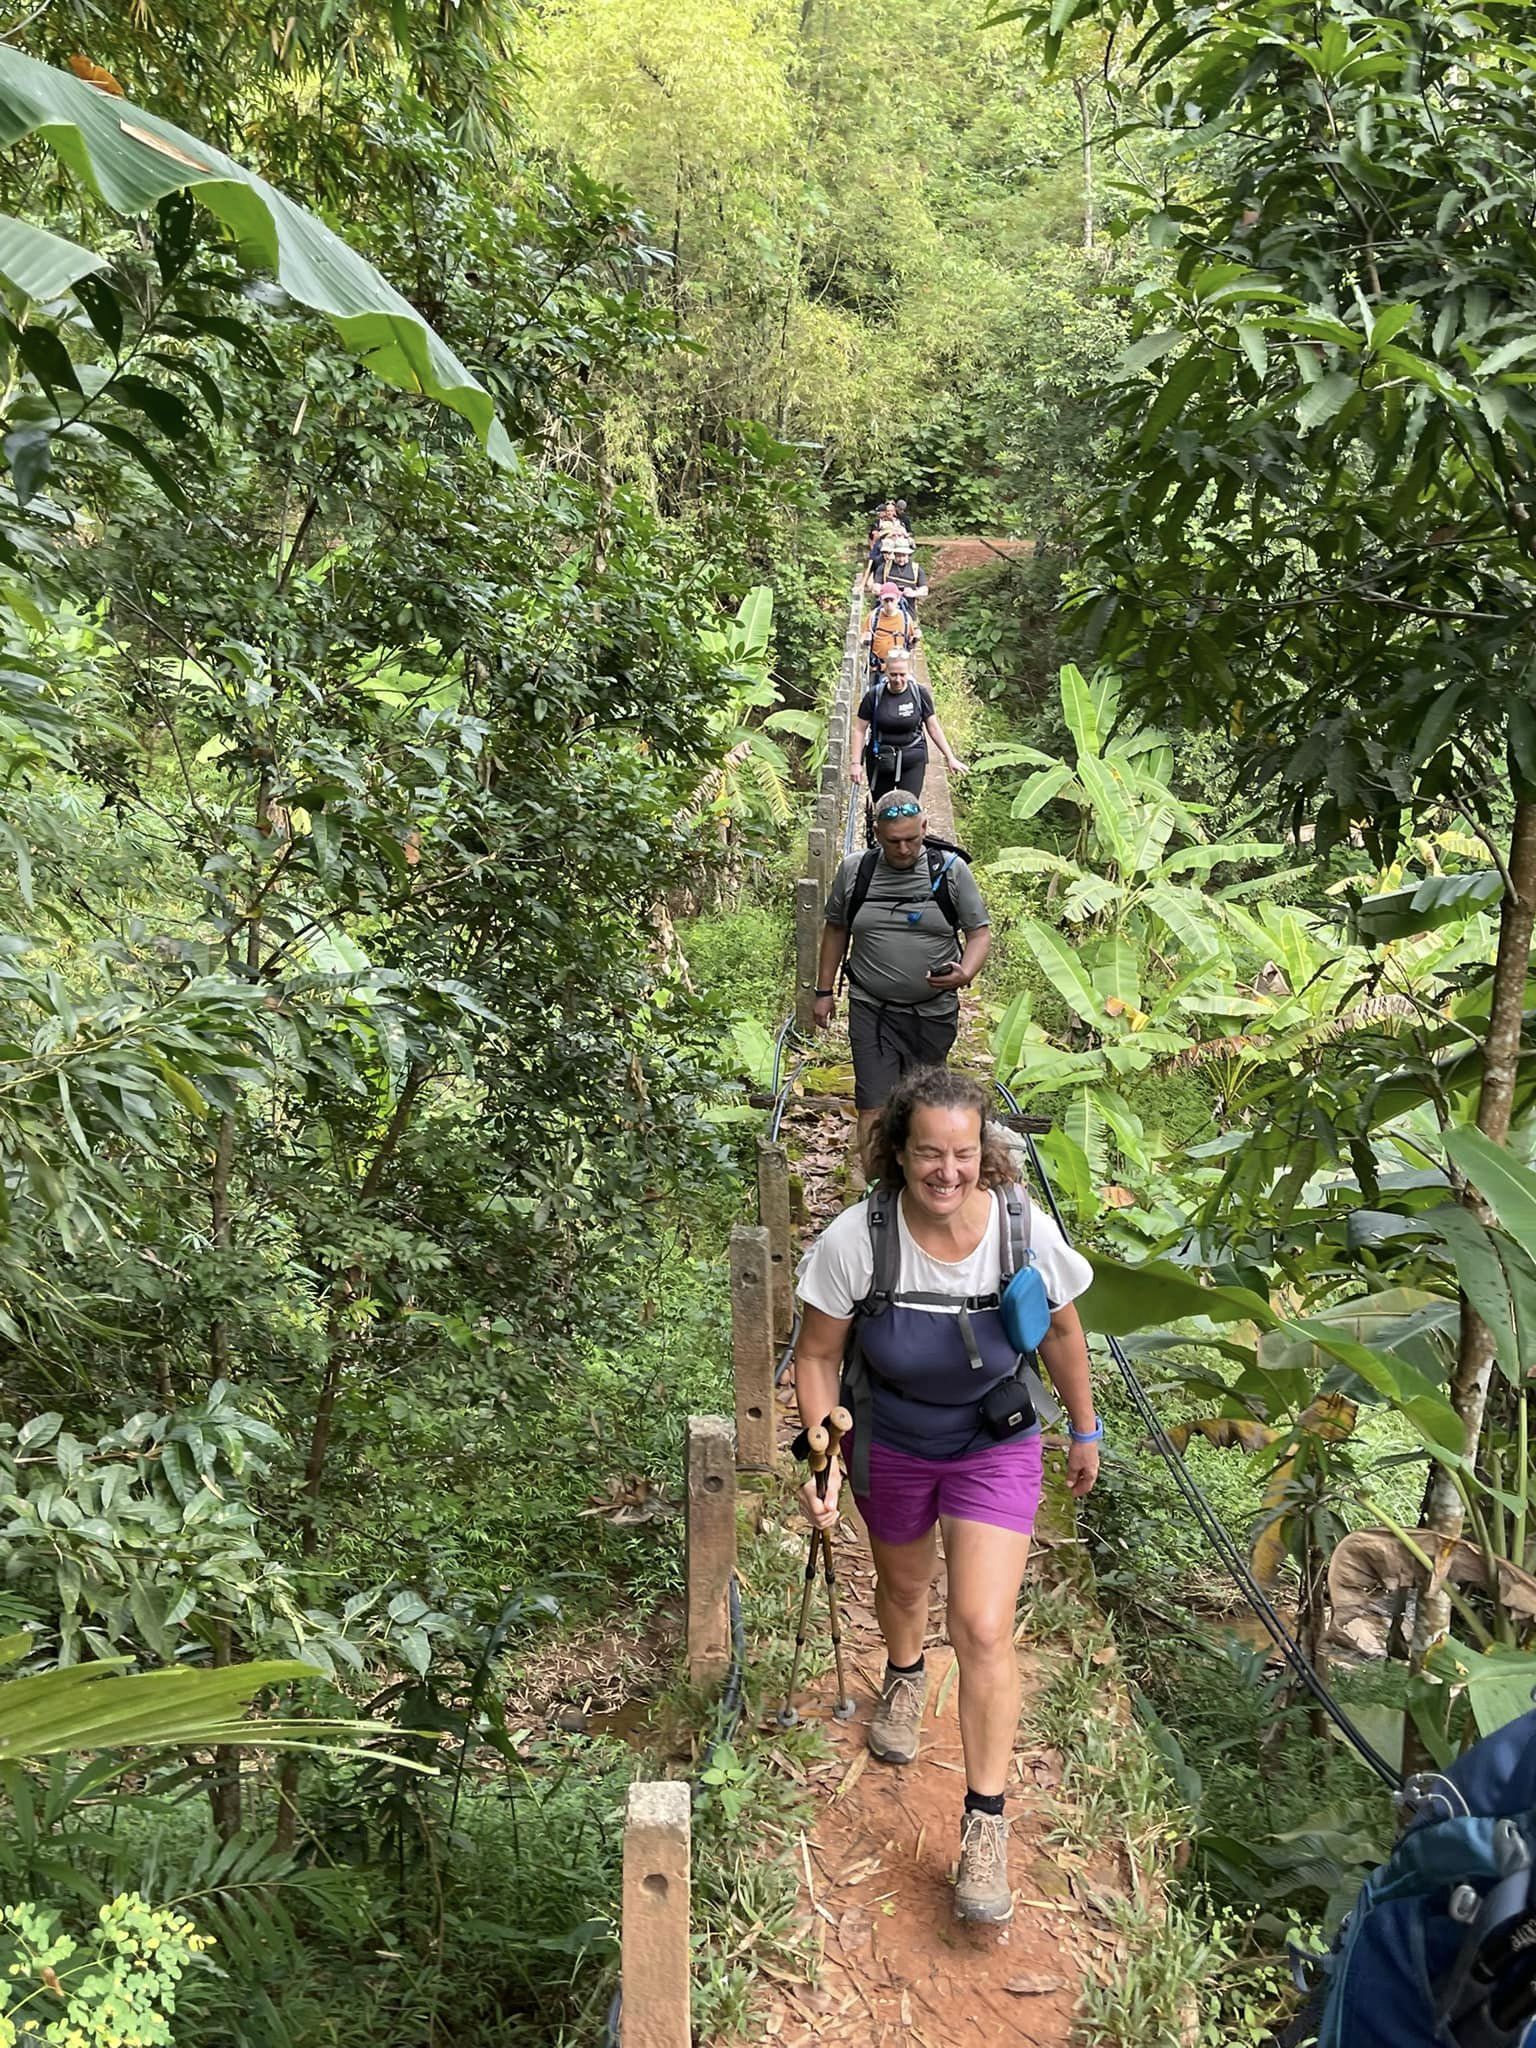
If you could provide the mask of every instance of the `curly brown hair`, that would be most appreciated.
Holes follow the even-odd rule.
[[[870,1181],[897,1190],[906,1184],[899,1156],[907,1144],[914,1112],[925,1107],[976,1112],[981,1133],[980,1186],[990,1189],[1017,1181],[1019,1172],[1011,1153],[987,1120],[991,1099],[984,1086],[969,1076],[940,1066],[913,1069],[899,1081],[874,1124],[868,1146],[868,1170]]]

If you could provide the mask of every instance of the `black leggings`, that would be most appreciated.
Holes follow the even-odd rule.
[[[898,788],[914,797],[920,796],[924,782],[928,757],[926,746],[907,747],[903,752],[901,771],[897,775],[895,759],[867,761],[868,785],[871,806],[885,795]]]

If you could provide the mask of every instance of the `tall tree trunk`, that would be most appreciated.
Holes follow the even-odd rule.
[[[230,1192],[236,1137],[236,1116],[229,1110],[220,1118],[210,1190],[210,1212],[213,1243],[227,1251],[233,1243],[233,1214]],[[245,964],[247,973],[254,979],[261,967],[261,910],[267,888],[254,886],[246,918]],[[229,1366],[229,1336],[226,1318],[219,1314],[208,1327],[211,1376],[216,1379],[227,1377]],[[273,814],[270,775],[264,770],[259,780],[255,803],[255,822],[259,833],[271,833]]]
[[[221,1841],[228,1842],[240,1829],[242,1818],[241,1748],[233,1743],[214,1748],[212,1774],[208,1790],[214,1825]],[[228,1668],[234,1660],[233,1632],[229,1622],[221,1621],[214,1626],[212,1662],[215,1668]]]
[[[236,1120],[234,1111],[225,1111],[219,1123],[210,1189],[211,1232],[213,1243],[222,1250],[228,1250],[232,1243],[232,1211],[230,1199],[230,1184],[235,1148]],[[215,1379],[227,1378],[229,1368],[229,1338],[227,1320],[220,1314],[209,1325],[209,1353],[211,1376]]]
[[[363,1284],[365,1275],[355,1266],[332,1280],[326,1330],[326,1361],[313,1422],[306,1466],[301,1514],[301,1550],[306,1557],[314,1554],[318,1546],[318,1504],[345,1350],[343,1323],[345,1307]],[[375,1197],[404,1132],[428,1072],[425,1062],[413,1061],[387,1127],[358,1192],[359,1203],[366,1204]]]
[[[1086,253],[1092,254],[1095,247],[1095,206],[1094,163],[1091,112],[1087,78],[1076,78],[1073,83],[1080,115],[1080,142],[1084,190],[1083,213],[1083,246]]]
[[[1536,801],[1522,800],[1516,804],[1508,861],[1508,880],[1503,900],[1477,1120],[1477,1127],[1495,1143],[1507,1143],[1517,1079],[1522,1017],[1536,915]],[[1450,1384],[1450,1398],[1463,1426],[1465,1455],[1472,1460],[1477,1454],[1494,1358],[1493,1335],[1463,1293],[1460,1300],[1460,1332],[1458,1353]],[[1431,1467],[1425,1521],[1447,1544],[1461,1535],[1463,1504],[1449,1473],[1437,1465]],[[1445,1593],[1437,1591],[1420,1597],[1412,1642],[1412,1667],[1419,1670],[1432,1649],[1450,1633],[1451,1608]],[[1492,1220],[1481,1198],[1469,1187],[1462,1200],[1485,1224]]]

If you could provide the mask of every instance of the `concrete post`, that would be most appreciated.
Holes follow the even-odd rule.
[[[766,1227],[741,1225],[732,1230],[730,1242],[732,1345],[736,1424],[736,1469],[767,1472],[773,1468],[775,1449],[775,1429],[772,1242]]]
[[[721,1682],[730,1667],[729,1584],[736,1560],[734,1447],[732,1425],[726,1417],[692,1417],[687,1422],[687,1499],[686,1510],[688,1674],[691,1685],[704,1688]]]
[[[623,1855],[621,1978],[623,1994],[622,2033],[624,2048],[690,2048],[690,1952],[691,1823],[689,1787],[679,1781],[634,1781],[628,1788]]]
[[[822,886],[818,877],[808,876],[795,883],[796,971],[796,1027],[802,1034],[809,1035],[814,1029],[813,1011],[818,972],[821,929]]]
[[[758,1174],[759,1220],[768,1233],[772,1274],[771,1289],[775,1345],[787,1342],[793,1322],[794,1277],[791,1257],[792,1249],[788,1154],[785,1147],[764,1137],[758,1139]]]
[[[822,835],[823,857],[818,877],[824,896],[830,892],[842,846],[842,790],[835,788],[818,798],[815,816],[815,827]]]
[[[819,884],[825,884],[827,861],[827,849],[825,829],[819,822],[807,832],[806,872],[815,877]]]

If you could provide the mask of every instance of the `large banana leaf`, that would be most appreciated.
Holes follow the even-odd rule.
[[[986,866],[985,873],[1049,873],[1073,880],[1082,877],[1083,871],[1074,861],[1046,849],[1032,846],[1006,846]]]
[[[1102,754],[1118,708],[1120,693],[1120,679],[1110,671],[1098,670],[1089,681],[1074,664],[1066,664],[1060,672],[1059,687],[1064,719],[1081,756],[1097,757]]]
[[[206,1746],[258,1742],[265,1746],[315,1745],[330,1737],[353,1738],[387,1732],[377,1724],[288,1719],[251,1721],[244,1714],[256,1692],[273,1685],[317,1679],[314,1667],[294,1661],[253,1662],[219,1669],[179,1669],[124,1675],[123,1660],[103,1660],[0,1681],[0,1763],[32,1760],[77,1750]]]
[[[1193,1271],[1158,1259],[1130,1265],[1089,1252],[1095,1280],[1079,1304],[1086,1329],[1106,1334],[1123,1334],[1190,1317],[1204,1317],[1218,1323],[1253,1321],[1264,1329],[1279,1328],[1279,1320],[1264,1297],[1242,1287],[1205,1285]]]
[[[1124,935],[1109,934],[1082,948],[1082,962],[1105,1009],[1111,1014],[1140,1010],[1140,968],[1136,949]],[[1111,1004],[1119,1006],[1116,1010],[1108,1011]]]
[[[124,99],[110,97],[81,80],[0,44],[0,148],[35,133],[108,205],[124,215],[143,215],[170,192],[188,189],[232,230],[247,261],[269,270],[292,299],[325,315],[378,376],[391,383],[436,399],[468,419],[493,458],[510,462],[513,453],[490,396],[445,342],[377,270],[320,221],[221,151]]]
[[[1014,798],[1010,810],[1012,819],[1023,820],[1033,817],[1053,798],[1070,788],[1079,798],[1082,792],[1076,788],[1070,763],[1059,762],[1039,770],[1023,783]]]
[[[1285,849],[1278,842],[1228,841],[1183,847],[1161,861],[1155,879],[1164,881],[1185,873],[1208,876],[1214,867],[1225,864],[1246,863],[1278,857]]]
[[[1478,910],[1490,907],[1500,899],[1503,887],[1501,875],[1491,868],[1456,875],[1430,874],[1412,885],[1365,899],[1356,906],[1352,920],[1355,934],[1369,944],[1390,942],[1466,918]]]
[[[1146,890],[1142,901],[1193,959],[1208,963],[1220,958],[1223,950],[1216,924],[1200,895],[1192,889],[1159,885]]]
[[[1134,809],[1128,837],[1125,870],[1129,877],[1143,877],[1155,871],[1160,875],[1163,870],[1162,856],[1176,821],[1172,806],[1155,801],[1144,801]],[[1192,852],[1203,852],[1204,848],[1192,848]]]
[[[1477,1129],[1463,1128],[1445,1133],[1445,1148],[1450,1158],[1479,1191],[1503,1227],[1529,1257],[1536,1258],[1536,1176],[1504,1147],[1494,1143]]]
[[[1078,763],[1079,778],[1090,801],[1092,826],[1095,838],[1126,878],[1134,874],[1133,858],[1138,826],[1143,814],[1113,770],[1092,754],[1082,754]]]
[[[1062,1119],[1061,1129],[1082,1155],[1092,1184],[1096,1189],[1109,1179],[1106,1122],[1099,1107],[1094,1090],[1085,1086],[1074,1094]]]
[[[1024,918],[1015,926],[1015,934],[1027,945],[1052,985],[1078,1016],[1087,1022],[1094,1023],[1102,1016],[1102,1007],[1073,949],[1055,930],[1035,919]]]
[[[1519,1386],[1536,1355],[1536,1264],[1521,1245],[1505,1232],[1487,1230],[1475,1214],[1459,1205],[1448,1204],[1415,1221],[1420,1226],[1436,1229],[1452,1253],[1460,1286],[1493,1335],[1498,1364],[1511,1384]]]
[[[55,298],[79,279],[104,267],[106,259],[45,230],[9,216],[0,216],[0,277],[32,301]]]

